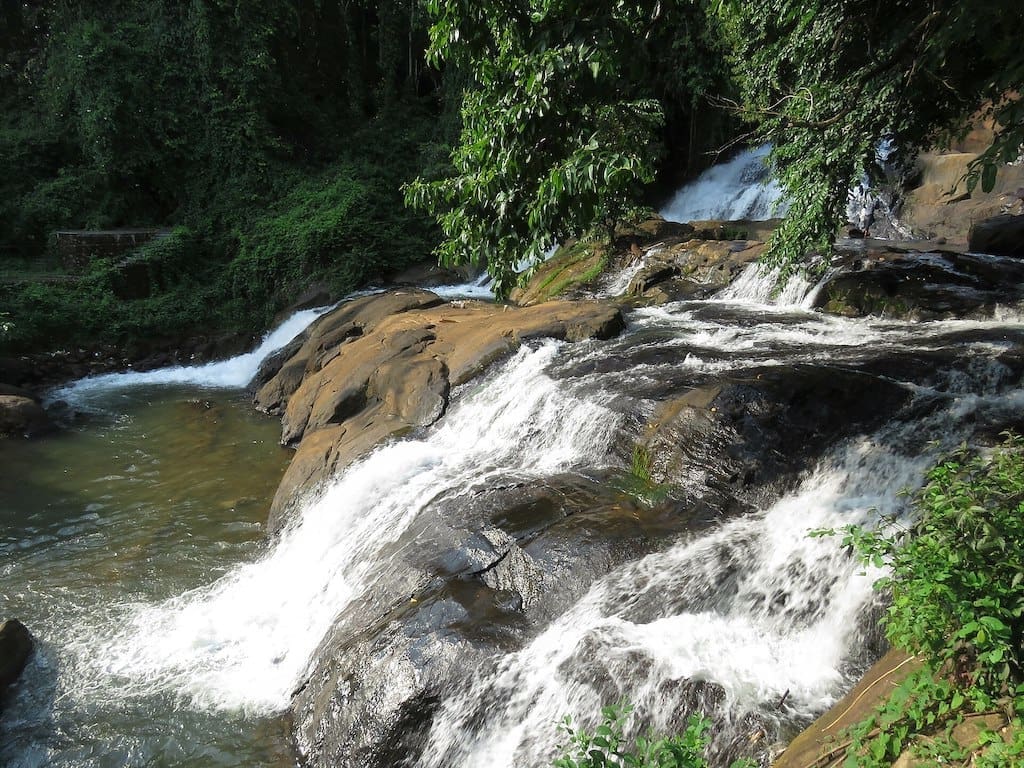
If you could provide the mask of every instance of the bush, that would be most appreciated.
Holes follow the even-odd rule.
[[[706,768],[707,764],[704,754],[707,742],[705,737],[708,721],[696,715],[692,716],[682,734],[671,736],[657,736],[650,734],[638,737],[630,743],[624,736],[624,723],[633,710],[628,705],[620,705],[602,708],[602,722],[592,734],[574,728],[568,716],[560,725],[560,730],[569,737],[570,751],[553,763],[554,768]],[[753,768],[750,760],[739,760],[732,763],[732,768]]]
[[[876,582],[875,588],[889,590],[893,599],[883,623],[891,643],[921,658],[925,667],[902,682],[872,716],[852,728],[845,766],[886,766],[909,746],[928,751],[932,759],[974,760],[973,765],[1016,765],[1024,755],[1024,729],[1017,703],[1024,689],[1024,438],[1009,433],[1003,443],[989,453],[975,454],[964,447],[937,464],[928,474],[926,484],[915,499],[919,517],[909,530],[892,525],[886,530],[847,529],[844,544],[852,546],[866,561],[890,568],[890,574]],[[953,725],[969,716],[989,712],[1000,712],[1015,734],[1009,744],[994,734],[984,734],[972,757],[950,735]]]

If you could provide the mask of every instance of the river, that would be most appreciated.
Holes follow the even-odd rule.
[[[360,764],[345,747],[317,742],[326,711],[368,743],[391,734],[372,720],[422,705],[401,746],[405,764],[436,768],[548,765],[557,752],[556,722],[566,715],[590,725],[602,705],[628,699],[640,712],[636,724],[675,730],[693,710],[711,715],[715,765],[744,752],[762,756],[846,692],[877,653],[873,577],[829,539],[810,539],[808,529],[907,516],[906,495],[941,451],[1015,424],[1024,401],[1018,358],[1024,334],[1019,308],[1007,305],[977,318],[921,322],[837,318],[811,310],[807,283],[772,301],[765,276],[751,272],[716,298],[630,310],[624,336],[608,342],[534,342],[453,394],[453,406],[438,424],[380,448],[341,474],[272,541],[264,541],[262,521],[287,459],[275,421],[252,413],[242,389],[264,357],[317,316],[316,310],[293,318],[254,353],[218,365],[86,380],[56,393],[87,413],[70,430],[47,440],[2,442],[0,613],[21,618],[39,638],[39,649],[1,719],[0,763],[12,766],[284,766],[294,762],[289,706],[299,694],[298,745],[316,764]],[[647,497],[628,486],[629,451],[665,402],[697,388],[772,379],[805,394],[811,382],[844,381],[863,429],[824,421],[807,427],[806,468],[755,503],[720,505],[701,483],[714,467],[694,463],[658,468],[663,485]],[[512,581],[486,589],[489,551],[520,552]],[[345,678],[352,692],[379,684],[373,703],[353,693],[340,713],[329,681]]]

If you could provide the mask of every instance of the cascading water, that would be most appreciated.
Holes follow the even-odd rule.
[[[53,521],[31,518],[17,537],[1,538],[0,594],[17,607],[46,602],[34,618],[42,649],[3,723],[10,745],[0,745],[0,759],[14,766],[279,765],[290,762],[281,752],[233,743],[234,731],[265,728],[283,745],[268,716],[286,710],[297,687],[305,685],[325,637],[366,631],[356,616],[387,617],[444,568],[429,572],[421,563],[459,550],[455,526],[480,526],[476,500],[484,488],[520,485],[542,491],[548,481],[605,483],[664,397],[709,384],[759,379],[767,371],[816,369],[836,378],[864,368],[907,393],[910,403],[887,425],[828,448],[783,496],[744,515],[692,526],[683,518],[671,535],[579,587],[566,611],[505,637],[482,666],[427,692],[436,706],[404,760],[428,768],[505,765],[544,768],[555,753],[556,722],[567,715],[589,728],[601,706],[626,698],[638,708],[635,726],[677,730],[692,710],[713,716],[713,764],[725,765],[738,743],[762,745],[790,733],[842,694],[870,660],[863,636],[872,579],[830,539],[808,539],[808,528],[865,523],[906,512],[900,490],[914,486],[941,447],[971,438],[973,429],[1006,424],[1024,405],[1018,369],[999,361],[1024,342],[1019,308],[1002,308],[991,319],[907,322],[832,317],[812,312],[815,286],[794,280],[774,296],[778,274],[753,266],[714,299],[631,310],[625,337],[608,343],[527,346],[485,378],[455,392],[447,415],[434,427],[381,446],[329,483],[267,547],[256,549],[257,522],[240,519],[246,500],[238,490],[219,500],[225,519],[182,535],[178,517],[215,518],[190,498],[161,519],[160,503],[134,504],[121,514],[122,527],[148,525],[139,538],[113,536],[107,514],[123,487],[152,481],[157,500],[170,493],[159,474],[167,459],[141,447],[96,468],[98,493],[61,496]],[[266,355],[285,344],[320,313],[314,309],[294,317],[250,354],[217,364],[83,379],[55,395],[81,405],[148,383],[236,389],[249,381]],[[679,218],[761,218],[777,191],[769,184],[750,186],[764,147],[707,176],[701,193],[677,206]],[[174,419],[195,426],[215,403],[172,404]],[[437,289],[441,294],[468,298],[491,293],[484,278],[476,284]],[[180,578],[151,586],[177,560],[187,564]],[[622,273],[603,288],[607,295],[619,295],[632,276]],[[115,591],[133,567],[144,575],[131,590]],[[903,359],[934,368],[904,376]],[[608,504],[618,514],[629,509],[617,495]],[[204,476],[195,483],[219,487],[223,479]],[[203,449],[225,429],[218,420]],[[698,210],[710,193],[718,196],[712,208]],[[258,443],[248,432],[237,443]]]
[[[560,388],[543,371],[559,347],[551,342],[537,350],[524,350],[477,392],[459,403],[442,425],[423,438],[397,442],[382,447],[344,473],[322,495],[307,504],[297,522],[286,530],[265,557],[240,567],[212,585],[156,605],[129,606],[117,623],[124,628],[104,641],[97,655],[94,629],[78,644],[79,687],[91,688],[113,684],[126,695],[149,695],[164,690],[187,697],[194,706],[272,712],[285,708],[316,647],[340,611],[357,598],[384,606],[409,590],[408,574],[394,573],[391,563],[411,540],[405,534],[425,509],[443,505],[473,482],[486,481],[490,474],[546,475],[569,468],[585,457],[592,463],[616,425],[616,418],[593,399],[583,400]]]
[[[728,764],[734,741],[755,742],[789,722],[804,722],[833,703],[850,687],[868,659],[858,649],[858,618],[874,599],[871,583],[881,572],[862,566],[829,539],[808,538],[808,530],[874,524],[906,514],[904,489],[916,487],[939,449],[953,447],[983,408],[1011,411],[1024,402],[1024,392],[1001,395],[955,394],[948,408],[923,420],[891,424],[877,434],[841,447],[791,493],[765,511],[728,522],[705,536],[687,537],[669,549],[628,564],[598,581],[582,599],[522,650],[500,657],[443,703],[417,765],[427,768],[455,766],[543,766],[558,756],[555,724],[568,714],[585,722],[609,702],[629,701],[643,714],[643,724],[665,733],[680,730],[691,712],[714,716],[714,764]]]
[[[828,275],[815,283],[810,282],[803,273],[793,274],[783,282],[781,269],[765,267],[757,261],[746,267],[739,277],[735,281],[718,293],[717,298],[724,300],[758,304],[808,308],[812,307],[816,298]]]
[[[62,400],[79,407],[86,406],[98,397],[105,397],[109,391],[147,385],[188,385],[211,388],[243,388],[256,374],[261,363],[270,355],[287,344],[331,307],[320,307],[296,312],[268,334],[257,348],[247,353],[225,360],[194,366],[175,366],[144,372],[127,372],[107,374],[80,379],[51,393],[50,400]]]
[[[786,204],[781,198],[783,191],[764,163],[770,151],[769,144],[743,151],[727,162],[713,166],[677,192],[660,213],[666,220],[684,222],[703,220],[732,221],[739,220],[764,220],[785,214]]]

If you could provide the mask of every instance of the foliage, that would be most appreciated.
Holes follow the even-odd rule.
[[[772,157],[792,204],[787,217],[770,244],[769,258],[790,265],[801,262],[809,251],[825,252],[830,248],[851,184],[875,167],[875,145],[884,136],[892,134],[905,149],[926,148],[966,132],[978,113],[1001,124],[994,143],[972,168],[968,182],[991,189],[997,164],[1016,157],[1024,140],[1024,105],[1020,100],[1024,78],[1023,19],[995,0],[916,2],[901,0],[881,6],[873,0],[841,0],[834,2],[786,0],[752,3],[723,0],[716,8],[727,35],[731,61],[744,98],[736,105],[753,124],[753,136],[776,145]]]
[[[1014,705],[1024,690],[1024,439],[1012,434],[988,455],[973,455],[964,447],[932,468],[916,501],[920,517],[909,531],[890,532],[848,527],[844,543],[853,547],[867,561],[888,566],[891,574],[875,583],[877,588],[890,590],[893,599],[885,619],[886,634],[893,644],[920,657],[925,667],[902,682],[873,716],[853,728],[846,766],[886,766],[922,733],[933,733],[972,714],[996,710],[1005,711],[1015,729],[1015,742],[988,747],[984,760],[1000,755],[1024,756],[1024,725]],[[947,736],[943,750],[956,749]]]
[[[555,768],[707,768],[707,763],[704,754],[708,721],[696,715],[692,716],[682,734],[671,736],[641,735],[631,742],[625,737],[624,726],[633,709],[625,705],[602,708],[602,722],[592,734],[573,728],[570,717],[566,717],[560,725],[560,730],[569,738],[570,750],[552,764]],[[753,762],[739,759],[732,764],[732,768],[752,768]]]
[[[720,70],[710,50],[699,4],[648,2],[629,4],[581,0],[523,0],[466,4],[455,0],[429,0],[426,4],[432,18],[430,54],[436,62],[444,60],[468,73],[472,80],[462,96],[462,133],[452,156],[452,174],[438,180],[419,180],[406,188],[406,201],[435,215],[445,237],[437,252],[443,264],[486,263],[498,295],[506,294],[525,267],[536,266],[551,247],[594,226],[609,232],[644,184],[653,182],[659,149],[656,139],[666,116],[662,99],[692,105]],[[664,66],[669,51],[679,56],[680,67]],[[675,35],[675,47],[661,44]],[[692,69],[704,75],[684,78]]]
[[[6,172],[0,180],[0,254],[0,266],[53,264],[49,234],[56,229],[164,225],[182,232],[128,258],[148,270],[152,296],[122,309],[115,290],[120,268],[103,264],[73,287],[62,281],[5,285],[4,308],[17,312],[19,326],[3,341],[6,348],[88,342],[86,327],[98,342],[124,341],[150,324],[149,305],[175,329],[265,324],[305,283],[324,282],[339,291],[350,290],[368,277],[424,257],[437,240],[429,220],[403,208],[400,186],[419,172],[448,140],[421,63],[427,32],[413,0],[378,2],[327,0],[197,0],[189,3],[87,0],[79,3],[8,3],[0,15],[0,149]],[[74,322],[95,315],[97,323]]]

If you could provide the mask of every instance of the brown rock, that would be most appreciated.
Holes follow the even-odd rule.
[[[0,436],[7,436],[20,435],[27,437],[36,436],[54,430],[55,426],[41,405],[33,397],[14,394],[0,394]]]
[[[388,437],[434,423],[446,412],[451,387],[464,383],[527,340],[546,337],[572,341],[613,336],[622,330],[624,323],[618,308],[597,302],[552,302],[523,309],[478,302],[443,303],[433,294],[421,291],[381,294],[351,302],[320,319],[304,343],[259,390],[254,398],[260,409],[282,411],[282,442],[299,446],[272,504],[269,527],[276,530],[297,501]]]
[[[888,696],[894,685],[902,681],[912,672],[920,668],[920,663],[901,651],[892,650],[873,666],[868,671],[854,689],[798,736],[773,764],[773,768],[802,768],[820,761],[825,764],[825,755],[835,748],[837,736],[846,728],[861,721],[869,714]]]

